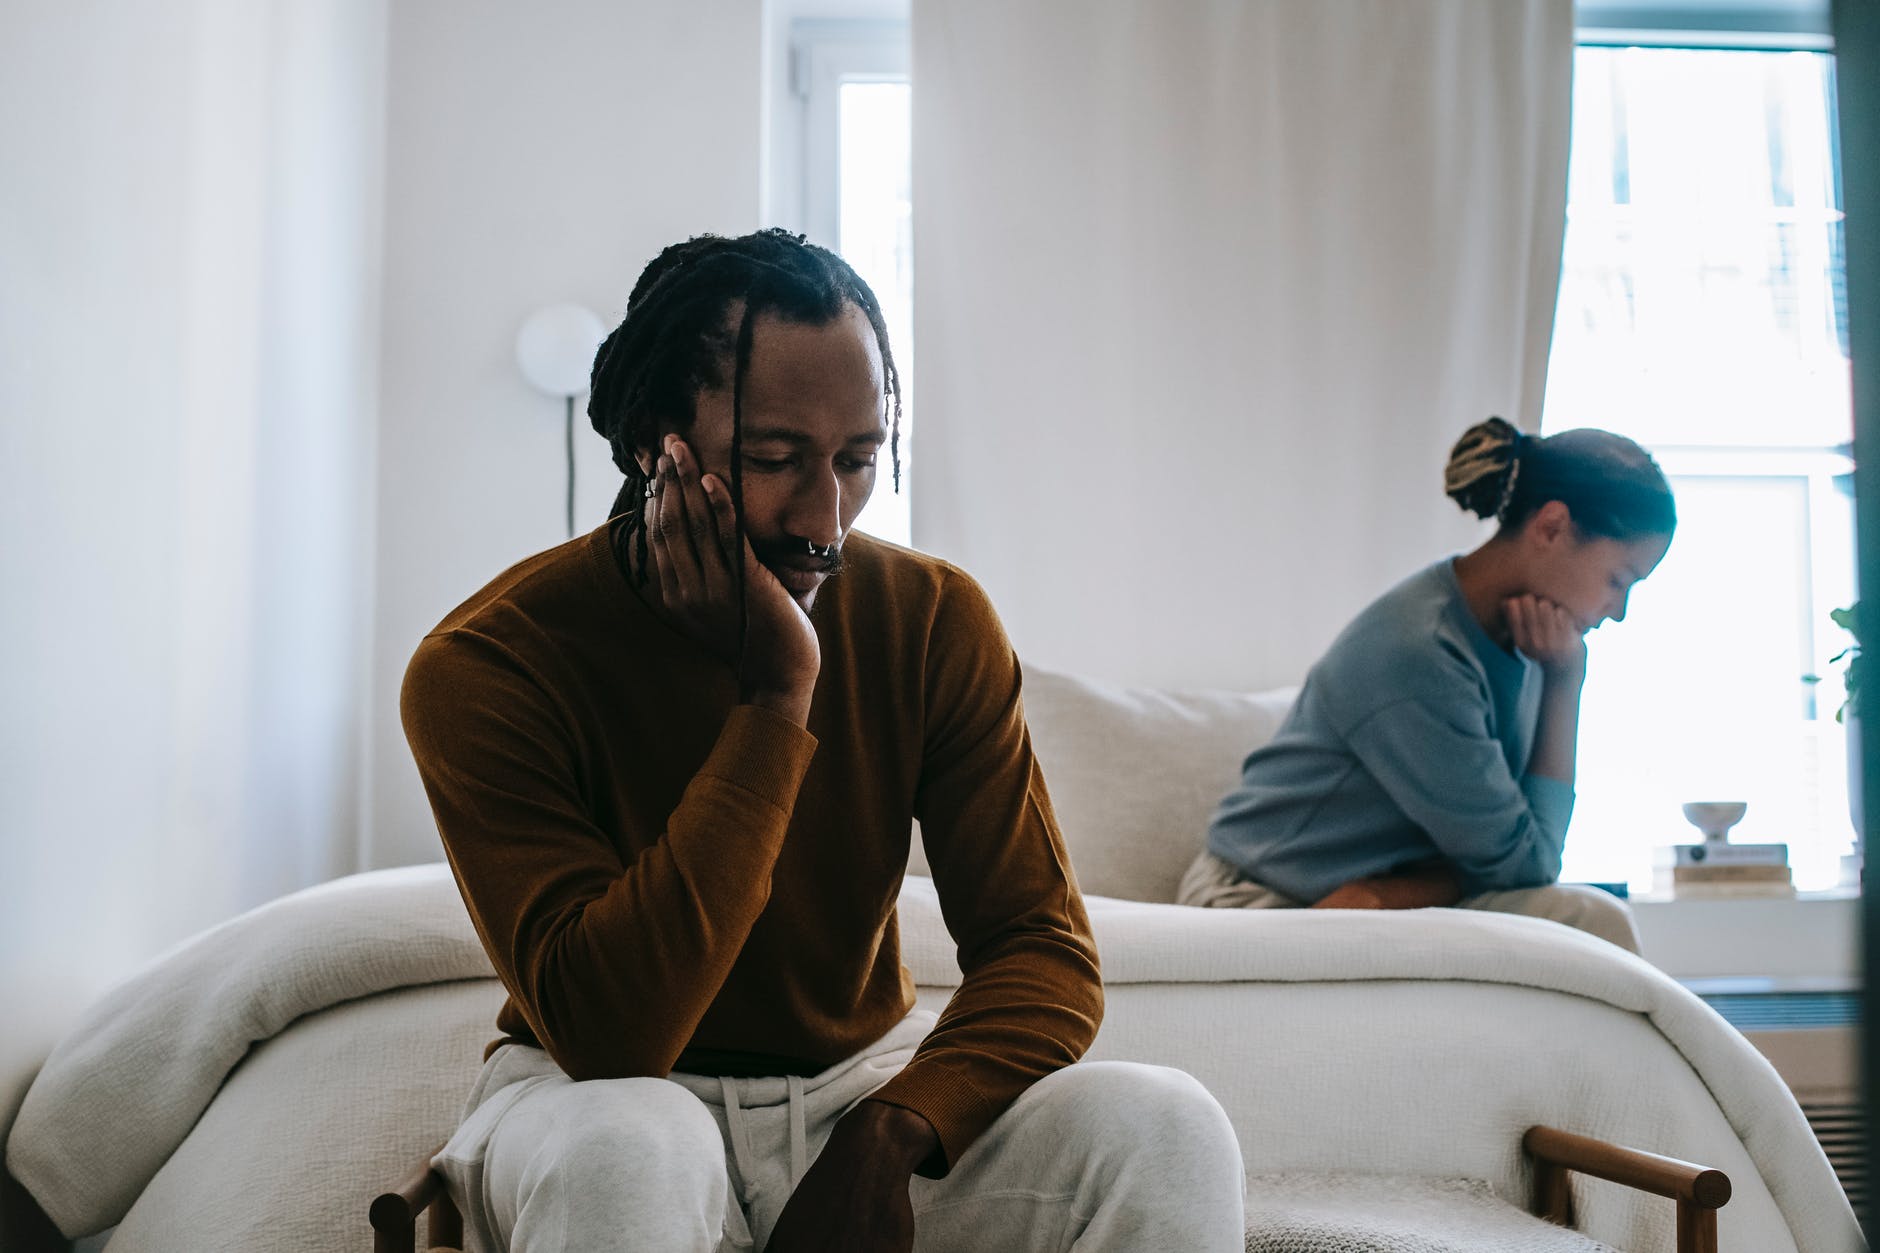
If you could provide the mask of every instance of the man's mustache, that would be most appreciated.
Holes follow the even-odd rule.
[[[805,538],[792,537],[780,540],[760,542],[752,538],[752,549],[759,562],[767,567],[786,566],[794,569],[815,571],[832,576],[841,572],[843,557],[840,544],[825,546],[817,545]]]

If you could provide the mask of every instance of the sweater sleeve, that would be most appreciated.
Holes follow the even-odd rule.
[[[401,697],[402,720],[458,885],[492,963],[530,1029],[557,1064],[575,1079],[667,1075],[720,988],[770,894],[771,874],[815,740],[791,721],[754,706],[736,706],[656,842],[623,865],[615,840],[595,824],[578,782],[579,748],[560,709],[520,662],[491,640],[462,632],[426,638],[407,669]]]
[[[1385,704],[1346,735],[1353,751],[1390,797],[1460,871],[1467,893],[1543,885],[1557,880],[1575,795],[1570,784],[1530,774],[1517,780],[1510,771],[1502,743],[1490,732],[1482,698],[1467,675],[1457,674],[1452,683],[1426,683],[1418,693]]]
[[[873,1098],[914,1110],[935,1126],[948,1168],[978,1135],[1034,1081],[1080,1058],[1096,1034],[1104,1006],[1097,955],[1085,910],[1028,736],[1020,698],[1021,670],[988,598],[964,573],[949,571],[928,647],[926,744],[915,806],[945,921],[956,944],[963,981],[913,1060]]]

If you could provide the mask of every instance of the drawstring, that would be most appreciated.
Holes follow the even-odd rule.
[[[791,1187],[793,1192],[807,1170],[807,1145],[803,1081],[799,1075],[786,1075],[788,1090],[791,1161]]]
[[[738,1098],[734,1078],[719,1076],[725,1110],[727,1131],[736,1167],[740,1176],[740,1192],[746,1202],[752,1174],[751,1162],[753,1155],[746,1116]],[[793,1190],[807,1171],[807,1144],[805,1090],[801,1076],[787,1075],[791,1175],[790,1184]]]
[[[748,1191],[752,1177],[751,1166],[752,1151],[750,1146],[748,1130],[732,1078],[720,1076],[720,1081],[726,1115],[727,1131],[739,1177],[738,1188],[740,1199],[745,1203],[749,1203]]]
[[[735,1079],[720,1075],[718,1079],[723,1099],[726,1132],[737,1177],[733,1189],[736,1202],[731,1208],[737,1217],[726,1216],[735,1236],[737,1228],[748,1230],[741,1208],[752,1203],[755,1184],[752,1168],[754,1155],[746,1113],[739,1100]],[[801,1076],[786,1075],[790,1150],[790,1189],[793,1193],[808,1169],[805,1090]]]

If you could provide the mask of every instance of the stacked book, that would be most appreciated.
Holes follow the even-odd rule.
[[[1794,893],[1786,844],[1736,844],[1718,840],[1708,840],[1701,844],[1671,846],[1656,868],[1655,889],[1681,899],[1793,897]]]

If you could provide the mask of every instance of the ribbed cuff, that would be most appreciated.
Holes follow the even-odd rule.
[[[776,804],[780,809],[790,810],[818,743],[815,737],[793,721],[761,706],[742,704],[732,708],[713,750],[698,773],[733,785]]]
[[[949,1171],[959,1158],[1011,1102],[988,1097],[964,1075],[938,1062],[925,1062],[917,1057],[889,1082],[870,1094],[869,1099],[905,1108],[922,1116],[933,1126],[940,1141],[945,1171]]]

